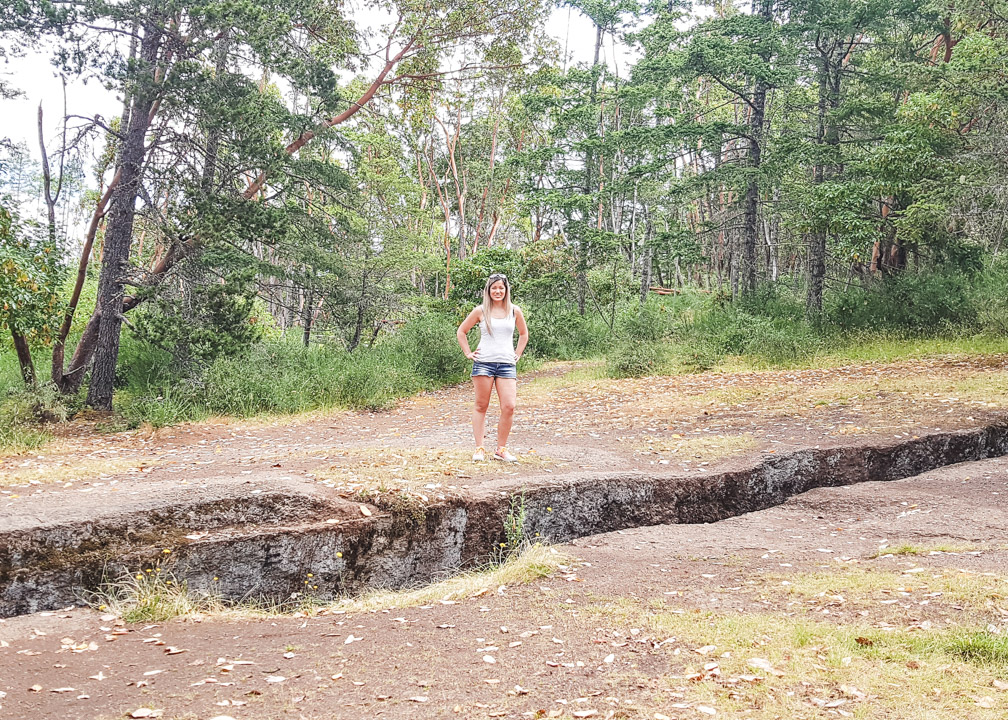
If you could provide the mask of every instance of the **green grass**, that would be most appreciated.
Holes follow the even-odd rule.
[[[985,276],[969,287],[968,297],[948,301],[948,288],[962,286],[961,276],[936,274],[911,278],[874,293],[861,289],[829,298],[827,313],[818,325],[807,322],[800,290],[784,285],[762,289],[756,297],[732,303],[694,290],[671,296],[651,296],[642,307],[632,293],[621,295],[612,330],[594,309],[581,318],[568,302],[525,303],[532,338],[521,370],[531,370],[545,359],[568,358],[590,364],[589,372],[616,378],[701,372],[826,367],[953,355],[1008,354],[1008,306],[996,297],[999,277]],[[445,306],[423,312],[391,333],[383,333],[374,348],[360,347],[352,353],[332,344],[303,347],[298,333],[261,340],[241,354],[218,358],[206,367],[179,367],[169,353],[146,344],[124,330],[115,404],[127,427],[146,422],[158,427],[215,416],[240,418],[301,413],[336,408],[379,410],[389,407],[401,398],[466,379],[469,365],[454,343],[456,317]],[[15,355],[8,343],[0,346],[0,436],[0,452],[21,452],[41,446],[49,436],[10,398],[20,392],[21,382]],[[947,308],[951,321],[928,325]],[[39,350],[39,368],[48,368],[44,351]],[[877,313],[882,318],[874,326],[868,322]]]

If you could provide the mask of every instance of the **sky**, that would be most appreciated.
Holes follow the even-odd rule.
[[[0,74],[7,83],[23,92],[23,97],[0,101],[0,138],[8,138],[15,143],[25,143],[36,161],[40,158],[38,143],[37,114],[39,103],[43,105],[46,142],[51,154],[57,140],[63,111],[63,98],[61,80],[45,51],[9,60],[0,67]],[[595,34],[590,21],[569,8],[556,8],[547,22],[547,31],[558,40],[561,47],[566,47],[570,63],[591,62]],[[67,84],[67,113],[90,118],[97,114],[107,119],[118,115],[122,110],[115,92],[107,90],[97,81],[84,82],[70,79]],[[612,65],[626,67],[627,57],[621,48],[607,41],[603,49],[606,60]],[[77,119],[70,121],[81,125],[84,121]]]

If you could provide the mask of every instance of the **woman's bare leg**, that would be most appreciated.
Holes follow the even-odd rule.
[[[516,378],[496,378],[497,393],[500,405],[500,415],[497,433],[497,444],[499,448],[505,446],[511,430],[516,403]]]
[[[485,419],[495,378],[484,376],[472,376],[475,393],[475,403],[472,415],[472,423],[475,443],[476,447],[482,447],[485,433]]]

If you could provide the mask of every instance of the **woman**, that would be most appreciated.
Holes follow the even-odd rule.
[[[526,346],[528,339],[528,331],[522,311],[511,303],[510,285],[505,274],[490,274],[484,289],[482,305],[476,306],[460,325],[457,331],[458,342],[466,357],[474,361],[472,375],[475,394],[475,404],[472,416],[472,421],[476,450],[473,456],[474,463],[483,461],[486,455],[483,445],[486,415],[492,390],[495,384],[500,405],[500,415],[497,433],[497,448],[492,457],[507,462],[516,462],[517,458],[507,450],[506,444],[511,428],[516,402],[516,365]],[[480,327],[480,340],[476,351],[470,350],[466,333],[478,323]],[[512,344],[515,328],[520,332],[517,348]]]

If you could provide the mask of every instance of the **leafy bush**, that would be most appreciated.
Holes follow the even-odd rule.
[[[620,336],[635,340],[653,342],[672,336],[675,330],[677,316],[674,311],[663,303],[651,302],[642,305],[635,303],[626,306],[619,314],[617,320],[617,329]]]
[[[621,344],[612,351],[607,358],[607,373],[613,377],[639,377],[656,374],[661,371],[666,355],[666,345],[656,342],[640,342],[631,340]]]
[[[868,288],[856,287],[837,294],[827,301],[827,316],[830,322],[841,329],[900,329],[929,334],[940,332],[954,326],[962,328],[976,328],[978,314],[977,297],[973,287],[973,278],[960,272],[942,273],[906,273],[890,277]]]
[[[458,346],[456,339],[457,323],[453,317],[445,313],[426,313],[404,324],[389,344],[390,351],[396,354],[404,365],[411,368],[416,375],[426,380],[432,387],[460,381],[466,376],[468,361]]]
[[[159,285],[151,302],[138,311],[134,324],[137,337],[170,353],[179,364],[205,366],[218,357],[239,354],[262,337],[262,325],[254,314],[255,298],[254,274],[247,272],[213,268],[201,259],[187,265],[184,285],[169,283]]]
[[[31,388],[19,387],[9,390],[4,396],[0,396],[0,451],[11,453],[25,452],[41,446],[52,437],[45,427],[47,423],[65,421],[72,411],[71,406],[72,399],[65,398],[51,385],[44,384]]]
[[[525,315],[529,330],[529,351],[539,357],[553,359],[571,359],[587,357],[604,353],[611,342],[611,334],[609,328],[595,315],[582,316],[572,310],[565,311],[550,305],[526,309]]]
[[[483,288],[489,275],[493,273],[505,273],[512,288],[512,295],[517,296],[520,292],[525,276],[523,261],[520,252],[497,246],[483,249],[470,258],[454,263],[451,271],[452,287],[449,294],[452,301],[468,310],[482,301]]]

